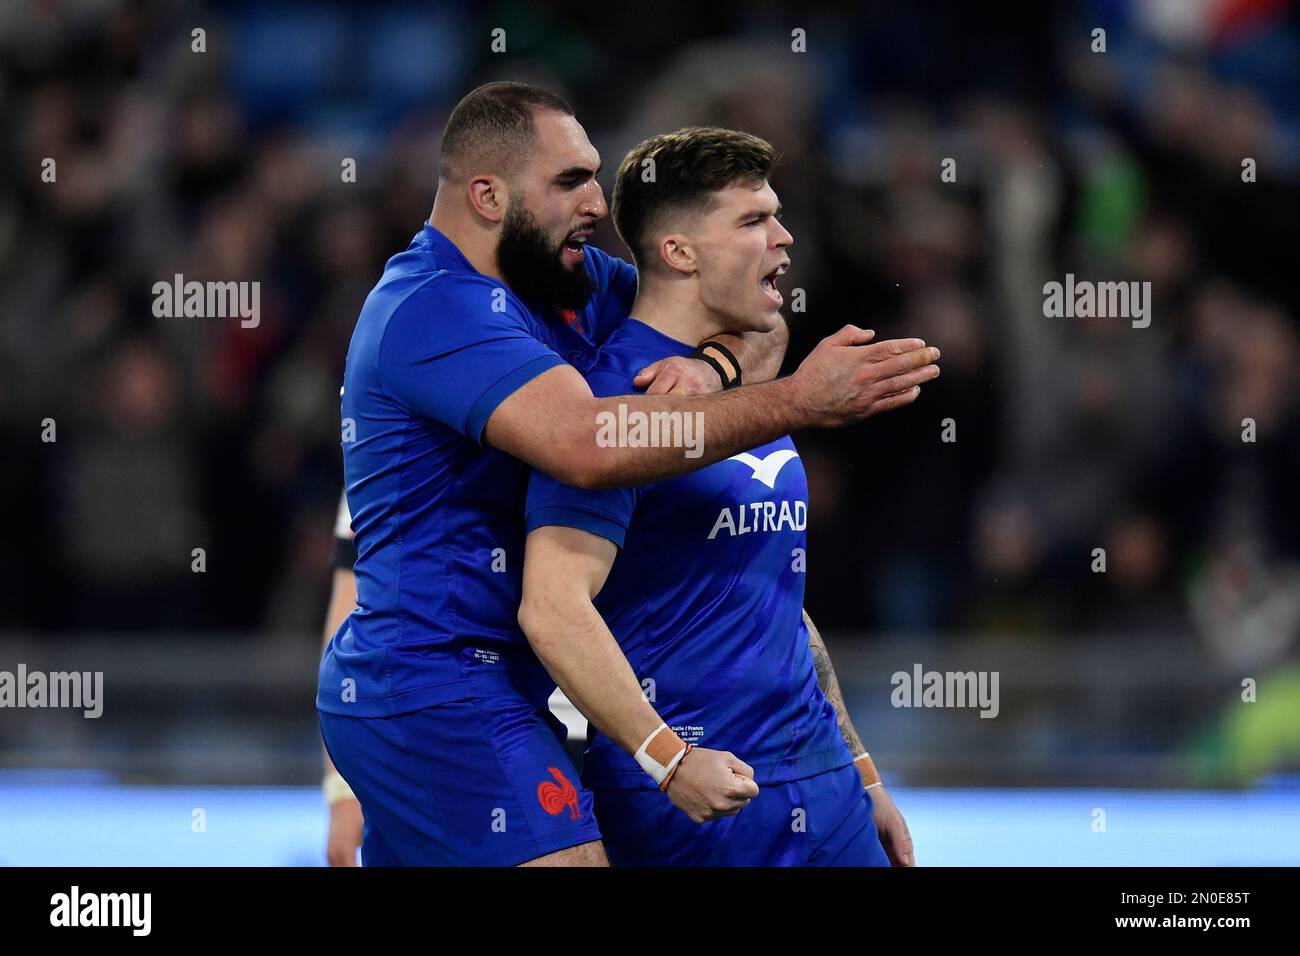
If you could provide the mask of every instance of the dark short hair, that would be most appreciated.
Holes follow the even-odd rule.
[[[661,228],[675,216],[709,210],[716,201],[714,193],[733,185],[753,183],[756,187],[767,179],[778,158],[769,142],[748,133],[713,127],[690,127],[648,138],[630,151],[620,165],[613,190],[612,213],[615,227],[642,268],[653,261],[647,241],[653,229]],[[653,177],[648,176],[646,160],[653,160]]]
[[[440,179],[466,177],[483,169],[509,177],[532,144],[535,134],[534,113],[549,110],[572,116],[574,110],[561,97],[539,88],[518,82],[493,82],[479,86],[463,97],[450,114],[442,135],[439,166]]]

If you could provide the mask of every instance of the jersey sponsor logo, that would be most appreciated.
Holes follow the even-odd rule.
[[[805,531],[807,519],[807,502],[783,500],[779,503],[770,501],[753,502],[739,505],[734,508],[722,508],[707,540],[713,540],[721,531],[732,537],[754,532]]]
[[[807,502],[784,500],[780,502],[768,501],[752,502],[722,509],[706,539],[713,540],[721,531],[732,537],[754,532],[802,531],[806,529],[807,515]],[[792,449],[779,449],[761,458],[746,452],[730,457],[727,461],[737,461],[751,470],[751,477],[773,490],[780,473],[790,461],[798,459],[798,453]]]
[[[549,815],[558,815],[568,806],[570,819],[580,819],[581,813],[576,789],[559,768],[549,767],[549,771],[556,782],[546,781],[538,785],[537,794],[540,805]]]
[[[761,459],[749,453],[741,453],[726,460],[740,462],[748,466],[753,472],[752,478],[761,482],[770,489],[774,489],[775,483],[780,472],[789,461],[798,457],[797,451],[790,449],[780,449],[769,454]]]

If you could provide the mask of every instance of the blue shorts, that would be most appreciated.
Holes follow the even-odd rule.
[[[525,697],[501,689],[393,717],[361,718],[318,712],[323,737],[331,760],[359,798],[364,816],[362,864],[368,866],[511,866],[566,848],[600,839],[589,792],[583,788],[564,748],[565,726],[544,707]]]
[[[595,806],[610,863],[618,866],[890,866],[873,821],[871,793],[863,789],[860,775],[853,765],[787,783],[761,786],[760,795],[736,815],[696,825],[659,790],[594,790]]]

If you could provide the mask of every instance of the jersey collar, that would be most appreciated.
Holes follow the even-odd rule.
[[[426,221],[418,235],[434,254],[439,268],[451,271],[479,274],[455,244],[446,236]]]

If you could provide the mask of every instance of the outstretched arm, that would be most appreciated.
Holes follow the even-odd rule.
[[[803,427],[838,427],[914,401],[922,383],[937,377],[939,352],[916,338],[868,344],[874,333],[848,326],[820,343],[792,376],[707,396],[628,395],[597,399],[576,369],[563,365],[550,368],[514,391],[493,410],[482,433],[485,442],[568,484],[585,489],[637,486],[685,474]],[[665,421],[664,413],[685,415],[692,427],[699,421],[692,447],[668,447],[668,442],[635,445],[611,441],[613,421],[628,421],[631,414],[645,415],[644,421]]]
[[[892,799],[885,790],[870,756],[865,749],[848,713],[838,681],[825,643],[805,609],[802,618],[807,629],[819,686],[835,709],[839,729],[860,773],[864,787],[871,791],[873,802],[873,816],[883,846],[894,866],[915,866],[914,853],[910,833],[902,816],[893,804]]]

